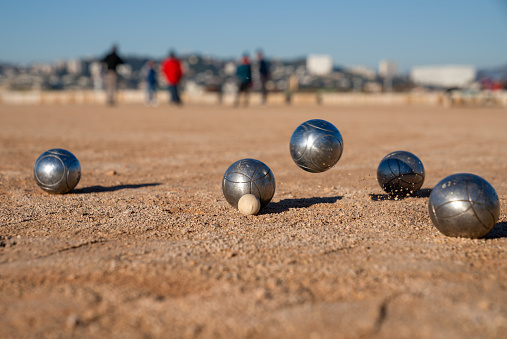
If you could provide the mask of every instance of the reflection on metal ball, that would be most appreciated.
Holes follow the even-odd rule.
[[[500,204],[498,196],[493,187],[485,180],[479,176],[467,173],[461,173],[448,176],[439,182],[433,189],[430,195],[428,208],[431,220],[437,229],[446,236],[456,237],[479,238],[485,236],[493,228],[499,217],[500,211]]]
[[[393,195],[400,195],[411,194],[420,189],[423,184],[425,177],[424,167],[419,158],[410,152],[402,151],[398,151],[387,154],[381,161],[377,170],[377,179],[380,186],[386,193]]]
[[[49,193],[62,194],[71,191],[79,182],[81,175],[81,167],[77,158],[69,151],[62,149],[51,149],[41,154],[35,162],[34,171],[34,178],[39,187]]]
[[[305,122],[298,126],[291,136],[290,143],[290,153],[294,162],[302,169],[309,172],[316,173],[323,172],[331,168],[337,163],[341,156],[343,151],[343,140],[341,135],[337,128],[332,124],[324,120],[314,119]]]
[[[267,205],[271,200],[275,192],[275,178],[269,167],[259,160],[251,159],[242,159],[232,164],[226,171],[223,177],[222,184],[223,195],[231,206],[238,208],[239,199],[246,194],[253,194],[258,198],[261,204],[261,208]]]

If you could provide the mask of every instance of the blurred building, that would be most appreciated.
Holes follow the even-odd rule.
[[[306,66],[309,73],[313,75],[327,75],[331,73],[333,69],[333,61],[331,55],[308,55]]]
[[[392,83],[393,79],[396,75],[397,71],[397,65],[395,62],[387,60],[381,60],[379,63],[378,69],[378,73],[381,78],[383,78],[384,82],[384,91],[388,92],[392,91]]]
[[[346,69],[349,73],[363,77],[369,79],[374,79],[376,75],[375,71],[365,66],[348,66]]]
[[[32,68],[35,73],[50,74],[51,74],[54,68],[52,64],[48,63],[37,63],[33,65]]]
[[[457,87],[460,88],[469,86],[476,78],[476,69],[474,66],[466,65],[449,65],[445,66],[420,66],[412,68],[410,75],[411,80],[415,83],[419,85],[436,87],[449,88]]]
[[[231,76],[235,75],[236,71],[236,67],[237,67],[235,63],[233,62],[227,62],[225,65],[224,70],[225,74]]]
[[[103,89],[102,68],[102,63],[98,61],[94,61],[96,62],[92,62],[89,66],[89,70],[91,75],[94,90],[101,90]]]
[[[132,66],[128,64],[120,64],[122,65],[118,65],[117,70],[118,74],[124,77],[125,78],[130,78],[132,74]]]
[[[387,60],[381,60],[379,63],[378,69],[378,73],[380,77],[387,78],[389,77],[392,78],[397,75],[397,65],[395,62]]]
[[[67,67],[67,72],[74,75],[80,75],[83,71],[83,65],[81,61],[81,60],[80,60],[75,59],[67,61],[66,69]]]

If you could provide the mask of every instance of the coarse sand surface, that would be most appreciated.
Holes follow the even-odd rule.
[[[97,105],[0,106],[0,337],[92,338],[507,338],[507,110],[489,107],[452,109],[416,106],[327,107],[323,106],[277,106],[238,108],[214,106],[146,107],[139,105],[101,106]],[[467,171],[483,177],[497,190],[501,205],[500,219],[484,239],[446,238],[431,223],[427,208],[430,191],[444,176]],[[271,203],[254,216],[244,216],[227,204],[221,190],[222,176],[231,163],[244,158],[256,158],[270,167],[276,179],[276,192]],[[344,140],[344,154],[336,166],[325,173],[307,173],[294,165],[289,152],[289,138],[299,123],[316,118],[328,120],[340,130]],[[377,165],[386,154],[398,150],[410,151],[419,157],[427,170],[424,185],[414,196],[395,199],[383,193],[376,180]],[[83,178],[70,194],[48,195],[37,186],[33,177],[33,163],[42,152],[52,148],[66,148],[79,158]]]

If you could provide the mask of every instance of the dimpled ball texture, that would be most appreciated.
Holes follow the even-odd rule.
[[[301,169],[313,173],[318,173],[326,171],[333,167],[339,160],[343,152],[343,139],[338,129],[332,124],[324,120],[314,119],[305,122],[298,126],[293,133],[290,140],[290,153],[293,160]]]
[[[449,176],[440,181],[433,189],[430,195],[428,207],[431,220],[437,229],[446,236],[455,237],[480,238],[486,235],[494,226],[499,218],[500,210],[500,204],[498,196],[493,187],[485,180],[477,175],[466,173],[457,173]]]
[[[224,196],[228,203],[235,208],[238,208],[239,199],[246,194],[252,194],[258,198],[261,204],[261,208],[267,205],[271,200],[275,192],[275,179],[273,174],[267,165],[260,161],[255,159],[243,159],[235,162],[227,169],[223,177],[222,184],[222,188]]]
[[[387,154],[381,161],[377,170],[377,181],[382,189],[389,194],[399,196],[412,194],[417,191],[422,187],[425,177],[425,172],[424,167],[419,158],[410,152],[402,151],[398,151]]]
[[[81,167],[77,158],[69,151],[62,149],[51,149],[41,154],[36,161],[34,167],[34,177],[36,182],[40,188],[49,193],[58,194],[66,193],[72,190],[79,182],[81,175]]]

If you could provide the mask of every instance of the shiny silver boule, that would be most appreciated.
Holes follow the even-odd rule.
[[[267,205],[271,200],[275,192],[275,178],[269,167],[259,160],[251,159],[242,159],[232,164],[226,171],[223,177],[222,188],[224,196],[229,204],[237,209],[239,200],[244,194],[253,194],[258,198],[261,204],[261,208]]]
[[[298,126],[291,136],[290,143],[290,153],[294,162],[302,169],[309,172],[316,173],[323,172],[331,168],[337,163],[341,156],[343,151],[343,140],[341,135],[337,128],[332,124],[324,120],[314,119],[305,122]]]
[[[402,195],[411,194],[420,189],[423,184],[425,177],[424,167],[419,158],[410,152],[402,151],[398,151],[387,154],[381,161],[377,170],[377,181],[382,189],[389,194],[394,195]]]
[[[77,158],[70,152],[63,149],[51,149],[41,154],[35,162],[34,171],[34,178],[39,187],[49,193],[60,194],[66,193],[72,190],[79,182],[81,175],[81,167]]]
[[[448,176],[439,182],[433,189],[430,195],[428,208],[431,220],[437,229],[446,236],[456,237],[477,238],[485,236],[494,226],[499,218],[500,210],[500,204],[498,196],[493,187],[485,180],[479,176],[467,173],[461,173]]]

